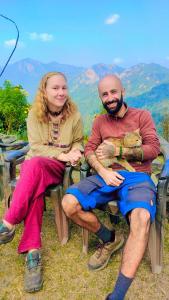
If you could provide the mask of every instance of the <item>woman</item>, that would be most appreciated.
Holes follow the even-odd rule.
[[[29,113],[27,122],[28,138],[30,145],[30,149],[27,155],[26,159],[22,165],[20,178],[14,191],[10,208],[6,213],[3,220],[0,224],[0,244],[8,243],[13,239],[15,232],[15,225],[24,220],[24,231],[18,249],[18,253],[27,253],[26,258],[25,283],[25,291],[30,292],[39,290],[42,286],[43,281],[42,276],[41,258],[40,254],[41,240],[40,236],[44,206],[44,194],[47,187],[52,184],[60,184],[62,181],[66,161],[73,165],[77,164],[81,157],[82,143],[83,136],[82,129],[82,123],[80,114],[68,94],[67,81],[64,75],[59,72],[52,72],[46,74],[42,79],[32,108]]]

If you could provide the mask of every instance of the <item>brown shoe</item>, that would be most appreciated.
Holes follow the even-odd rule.
[[[91,270],[100,270],[106,267],[111,256],[114,253],[122,247],[124,243],[124,237],[120,235],[116,235],[115,237],[115,241],[102,244],[99,244],[98,248],[95,252],[90,258],[88,264],[88,268]]]

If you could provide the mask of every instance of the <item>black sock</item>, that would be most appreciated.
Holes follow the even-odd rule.
[[[120,272],[113,291],[111,294],[110,293],[107,299],[110,300],[123,300],[133,280],[133,278],[131,278],[127,277]]]
[[[96,232],[96,234],[100,240],[101,239],[104,242],[102,243],[113,242],[115,239],[115,232],[113,229],[112,231],[110,230],[102,224],[101,225],[100,229]]]

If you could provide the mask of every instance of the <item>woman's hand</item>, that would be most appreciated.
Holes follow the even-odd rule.
[[[58,157],[59,160],[67,162],[71,162],[69,163],[73,166],[76,166],[80,160],[82,156],[82,155],[79,149],[73,149],[71,150],[67,153],[61,153]]]
[[[79,162],[82,156],[82,154],[79,149],[73,149],[68,153],[66,154],[68,154],[69,162],[70,162],[72,166],[76,166]]]
[[[103,179],[106,183],[108,185],[114,186],[118,186],[123,182],[125,178],[122,176],[117,172],[107,169],[104,168],[99,174]]]

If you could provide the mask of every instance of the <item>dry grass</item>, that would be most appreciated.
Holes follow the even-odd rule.
[[[81,229],[77,226],[71,223],[71,237],[67,245],[61,246],[58,241],[54,226],[54,218],[52,209],[48,203],[48,208],[44,215],[44,220],[42,233],[43,245],[42,253],[44,272],[44,285],[42,291],[35,294],[28,294],[24,292],[23,287],[24,257],[17,254],[17,246],[22,229],[22,225],[18,226],[15,238],[11,243],[0,247],[0,300],[83,300],[103,300],[106,294],[111,291],[116,279],[120,265],[121,255],[119,252],[113,256],[107,268],[99,272],[89,272],[86,265],[89,257],[94,250],[97,242],[95,236],[90,235],[90,250],[87,256],[82,254],[82,250]],[[152,275],[150,268],[149,256],[145,255],[136,277],[125,299],[136,300],[166,300],[169,295],[169,223],[166,221],[165,232],[164,267],[161,275]],[[124,222],[117,229],[123,232]],[[0,217],[3,213],[2,203],[0,206]],[[127,233],[127,229],[125,229],[125,236]]]

